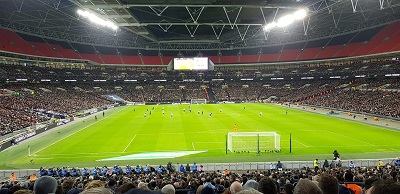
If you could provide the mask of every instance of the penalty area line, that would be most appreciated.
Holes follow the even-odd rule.
[[[125,148],[122,153],[124,153],[128,147],[129,147],[132,142],[136,137],[136,134],[131,140],[127,146]]]
[[[69,137],[87,128],[88,128],[93,125],[97,123],[98,122],[95,122],[83,128],[72,133],[67,136],[66,136],[63,138],[62,138],[59,140],[49,145],[44,147],[45,148],[40,149],[37,151],[32,153],[31,155],[34,155],[38,153],[39,152],[44,151],[42,150],[46,149],[51,146]],[[127,108],[125,108],[123,109],[122,109],[110,115],[110,116],[120,112],[121,111],[125,109]]]

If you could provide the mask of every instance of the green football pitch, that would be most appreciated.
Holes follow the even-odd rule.
[[[105,117],[98,113],[96,122],[93,115],[58,129],[53,129],[45,134],[28,140],[0,153],[0,169],[22,169],[27,168],[72,166],[83,167],[142,164],[163,165],[170,161],[174,163],[221,163],[283,161],[296,161],[332,158],[332,153],[336,148],[340,153],[343,159],[379,158],[392,157],[398,157],[400,132],[398,131],[329,116],[307,112],[269,104],[208,104],[206,105],[167,105],[129,106],[119,107],[105,112]],[[238,128],[238,132],[277,132],[280,136],[281,153],[260,152],[238,153],[226,152],[226,137],[228,132],[233,132],[234,123]],[[292,137],[292,154],[290,150],[290,133]],[[30,155],[27,153],[30,146]]]

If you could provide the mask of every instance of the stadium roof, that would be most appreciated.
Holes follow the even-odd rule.
[[[400,0],[0,0],[0,26],[15,31],[54,39],[91,44],[136,48],[152,50],[201,50],[247,48],[290,43],[318,39],[354,32],[383,25],[400,20]],[[267,32],[263,31],[264,24],[275,21],[286,14],[293,12],[300,8],[307,8],[309,12],[308,17],[285,28],[277,28]],[[77,13],[78,9],[88,10],[114,22],[119,26],[119,30],[105,29],[95,25],[80,17]]]

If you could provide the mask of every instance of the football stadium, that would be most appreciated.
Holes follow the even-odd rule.
[[[150,0],[0,0],[0,193],[35,194],[59,193],[212,194],[288,194],[292,193],[339,194],[396,194],[400,192],[400,0]]]

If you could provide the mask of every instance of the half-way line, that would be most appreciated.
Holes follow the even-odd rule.
[[[122,153],[124,153],[126,150],[130,145],[135,138],[136,137],[136,133],[129,143],[125,148]]]
[[[49,145],[44,147],[45,148],[39,149],[38,151],[31,153],[34,154],[35,154],[45,149],[46,149],[51,146],[71,136],[91,126],[97,123],[98,122],[95,122],[91,124],[77,131],[76,131],[69,135]],[[120,112],[121,111],[125,109],[127,108],[125,108],[123,109],[122,109],[110,115],[110,116]]]

